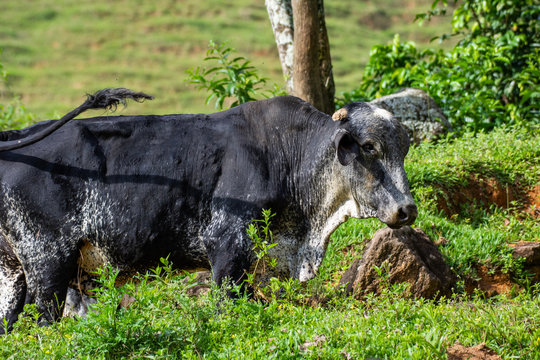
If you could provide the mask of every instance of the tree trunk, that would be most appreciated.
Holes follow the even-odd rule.
[[[335,107],[334,99],[335,95],[335,86],[333,76],[329,41],[326,28],[324,7],[323,0],[318,0],[319,37],[319,52],[320,72],[322,99],[324,106],[321,110],[329,114],[333,114]]]
[[[292,0],[294,27],[294,47],[293,51],[294,55],[293,77],[294,89],[293,94],[305,100],[321,110],[320,107],[323,102],[321,87],[320,67],[318,55],[319,31],[317,0]]]
[[[331,114],[334,110],[334,98],[335,90],[333,78],[329,44],[325,22],[323,0],[265,0],[279,53],[283,71],[287,81],[287,88],[288,92],[309,102],[322,111]]]
[[[267,10],[277,46],[283,73],[286,80],[288,93],[292,94],[294,89],[293,84],[293,21],[292,6],[290,0],[265,0]]]

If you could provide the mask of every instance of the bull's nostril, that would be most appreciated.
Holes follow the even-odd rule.
[[[404,222],[408,220],[409,216],[407,212],[402,208],[401,207],[398,211],[398,217],[401,222]]]

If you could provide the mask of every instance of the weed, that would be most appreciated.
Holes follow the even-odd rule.
[[[268,270],[274,269],[277,265],[277,258],[272,258],[269,254],[271,249],[279,244],[273,240],[273,234],[270,228],[271,220],[275,215],[270,209],[262,209],[262,219],[256,219],[250,224],[246,230],[248,236],[251,240],[253,247],[252,249],[255,255],[256,260],[250,271],[246,273],[247,279],[244,281],[254,290],[256,295],[266,300],[265,290],[274,289],[276,282],[269,278]],[[261,286],[262,282],[267,284]],[[271,293],[274,294],[273,290]]]
[[[29,126],[34,122],[35,116],[27,110],[25,106],[17,98],[13,98],[8,104],[0,104],[0,131],[23,128]],[[7,72],[0,61],[0,85],[3,81],[7,85]],[[0,47],[0,56],[2,51]]]
[[[273,96],[284,93],[281,89],[275,85],[271,91],[262,92],[262,86],[266,84],[267,79],[259,77],[257,70],[251,65],[250,61],[243,57],[232,57],[234,49],[228,47],[226,43],[220,44],[210,41],[209,48],[204,59],[205,62],[213,62],[210,68],[202,68],[199,66],[191,70],[187,70],[188,77],[187,81],[198,88],[207,90],[210,94],[206,100],[206,105],[215,99],[215,107],[221,111],[224,107],[224,102],[228,99],[232,99],[229,107],[233,107],[255,99],[255,95],[259,92],[268,93]]]
[[[258,269],[259,264],[262,260],[262,273],[266,273],[266,265],[270,266],[270,268],[274,268],[277,264],[277,259],[269,257],[269,250],[279,244],[273,241],[273,234],[270,228],[271,223],[270,219],[276,215],[270,211],[272,209],[263,209],[262,214],[263,218],[255,221],[249,225],[246,231],[253,244],[253,250],[257,259],[254,268],[255,273]]]

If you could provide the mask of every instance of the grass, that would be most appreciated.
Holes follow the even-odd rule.
[[[457,185],[467,185],[467,181],[472,176],[479,176],[496,178],[504,184],[514,184],[519,181],[525,187],[536,184],[540,170],[540,128],[537,126],[529,128],[510,128],[500,127],[492,133],[466,134],[457,140],[449,139],[438,144],[430,143],[425,143],[411,151],[407,158],[406,169],[411,186],[415,187],[435,184],[450,187]]]
[[[63,114],[81,103],[84,93],[107,87],[121,86],[147,92],[157,97],[154,101],[131,107],[130,111],[140,113],[182,113],[213,112],[213,107],[203,105],[206,95],[185,82],[185,71],[201,64],[210,40],[218,42],[229,41],[230,46],[237,49],[238,55],[247,57],[260,72],[272,82],[283,85],[283,78],[274,39],[263,2],[212,0],[157,1],[143,0],[135,2],[98,0],[84,3],[71,0],[53,1],[5,0],[0,15],[0,47],[4,50],[0,61],[8,72],[8,87],[0,85],[0,104],[11,100],[12,95],[20,96],[30,112],[36,114],[36,120],[53,118]],[[390,42],[396,32],[405,40],[416,40],[420,46],[426,46],[431,37],[450,31],[448,19],[422,27],[412,23],[415,14],[427,10],[432,0],[410,0],[405,3],[386,0],[375,2],[334,0],[325,2],[337,93],[356,87],[372,46],[376,44]]]
[[[458,341],[466,346],[473,346],[483,342],[503,358],[540,359],[540,287],[527,284],[520,262],[511,257],[507,244],[519,240],[538,240],[540,226],[537,220],[527,216],[517,208],[510,209],[469,207],[449,218],[426,200],[434,183],[450,187],[473,174],[480,176],[498,176],[509,183],[518,179],[530,186],[537,181],[539,137],[534,129],[511,128],[442,142],[436,146],[425,143],[411,149],[406,162],[413,193],[421,208],[415,226],[425,230],[434,241],[441,236],[448,240],[447,245],[440,248],[448,262],[461,279],[472,275],[471,264],[481,263],[513,274],[525,287],[510,294],[486,299],[481,292],[468,296],[461,287],[453,297],[437,301],[405,298],[402,285],[387,285],[378,296],[369,295],[361,301],[347,295],[337,286],[340,276],[362,252],[366,242],[382,224],[376,220],[349,220],[334,233],[318,277],[303,285],[291,280],[277,284],[280,289],[265,301],[249,299],[241,294],[236,300],[225,297],[226,289],[215,288],[208,294],[198,297],[189,297],[187,291],[195,282],[193,275],[176,273],[166,261],[158,270],[141,276],[138,284],[129,283],[120,288],[114,288],[115,270],[109,268],[101,274],[102,287],[98,294],[97,310],[84,319],[65,318],[49,327],[37,327],[35,309],[27,306],[29,315],[18,322],[13,332],[3,337],[0,343],[0,358],[53,359],[57,358],[100,359],[126,358],[191,359],[255,359],[264,358],[287,359],[305,358],[312,359],[445,359],[447,349]],[[123,293],[132,296],[137,300],[128,308],[117,307]]]
[[[416,202],[421,204],[420,215],[416,225],[425,230],[434,240],[441,236],[450,241],[442,251],[448,257],[451,264],[461,271],[467,272],[472,262],[477,262],[500,266],[509,270],[519,266],[513,261],[506,244],[520,240],[529,241],[539,241],[540,225],[537,219],[521,211],[523,205],[519,200],[509,204],[509,208],[505,210],[492,206],[485,208],[471,199],[461,204],[459,210],[449,218],[439,210],[438,204],[452,202],[451,195],[470,185],[474,178],[486,182],[490,179],[495,179],[503,187],[510,187],[526,191],[538,183],[540,171],[540,128],[534,127],[530,129],[522,128],[499,128],[488,134],[466,135],[459,139],[444,141],[436,145],[425,143],[413,149],[407,157],[405,167]]]
[[[538,359],[540,344],[540,298],[537,293],[524,293],[515,298],[498,297],[487,301],[478,297],[471,299],[458,296],[437,302],[401,298],[399,288],[388,287],[379,297],[369,297],[363,302],[343,296],[323,306],[311,307],[280,300],[268,303],[256,302],[242,296],[236,300],[227,299],[219,289],[198,298],[186,296],[186,288],[189,284],[184,275],[167,273],[156,281],[148,282],[148,273],[136,288],[129,284],[120,290],[107,287],[100,294],[99,312],[90,313],[87,318],[78,320],[67,318],[46,328],[38,328],[32,315],[22,320],[12,333],[3,337],[0,347],[0,357],[32,359],[50,358],[107,359],[118,358],[203,359],[294,359],[298,358],[321,359],[354,359],[377,358],[400,359],[444,359],[447,348],[457,341],[469,346],[483,342],[503,358]],[[117,302],[124,291],[132,295],[138,300],[128,309],[117,307]],[[111,273],[102,278],[107,283],[115,274]]]

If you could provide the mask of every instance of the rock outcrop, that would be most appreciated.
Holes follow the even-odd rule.
[[[411,141],[415,143],[419,143],[426,140],[430,141],[438,138],[452,129],[450,124],[443,112],[431,97],[427,93],[422,90],[410,88],[405,89],[390,95],[375,99],[371,103],[384,109],[392,113],[402,124],[407,129]]]
[[[422,230],[405,227],[395,230],[388,228],[378,230],[368,244],[361,259],[357,259],[341,278],[340,284],[345,286],[346,291],[361,295],[367,292],[379,293],[385,283],[393,284],[407,282],[409,286],[406,295],[418,298],[437,298],[443,296],[449,296],[457,280],[456,276],[445,262],[437,247]],[[383,276],[377,273],[376,268],[384,268],[389,272]]]

